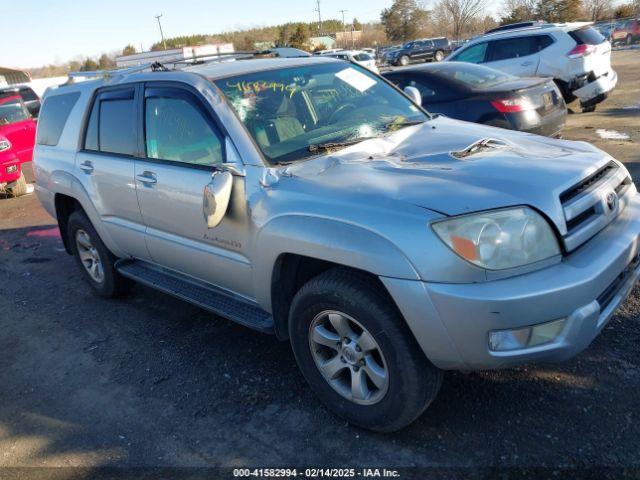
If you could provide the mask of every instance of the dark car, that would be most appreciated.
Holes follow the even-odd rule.
[[[426,39],[412,41],[404,44],[400,49],[392,50],[386,53],[383,59],[386,63],[398,66],[405,66],[411,63],[419,62],[432,61],[440,62],[453,50],[448,39],[440,36],[440,38]]]
[[[7,94],[17,94],[22,97],[23,101],[32,117],[36,118],[38,117],[41,105],[41,101],[37,94],[33,90],[33,89],[25,85],[16,85],[18,86],[0,87],[0,95]]]
[[[420,92],[422,99],[422,106],[431,112],[462,120],[549,136],[559,136],[565,124],[567,111],[562,95],[552,79],[536,78],[520,78],[484,66],[460,62],[444,62],[438,64],[424,65],[383,73],[385,77],[400,88],[413,87]]]

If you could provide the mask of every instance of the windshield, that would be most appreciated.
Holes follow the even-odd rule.
[[[380,136],[403,126],[428,120],[428,116],[403,95],[381,79],[360,67],[337,62],[324,64],[260,72],[218,80],[216,82],[268,161],[275,164],[304,159],[329,146],[338,148],[343,144]]]
[[[29,115],[24,107],[21,97],[16,95],[10,97],[0,98],[0,126],[24,121],[28,119]]]
[[[461,63],[452,68],[451,64],[433,68],[429,71],[447,80],[455,80],[464,84],[473,89],[480,89],[490,87],[506,81],[517,79],[517,77],[511,75],[485,66],[463,63]]]

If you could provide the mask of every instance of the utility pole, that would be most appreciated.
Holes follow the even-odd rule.
[[[342,15],[343,30],[346,30],[346,24],[345,17],[345,13],[349,11],[350,10],[339,10],[339,11]]]
[[[160,18],[164,15],[160,14],[158,15],[156,15],[155,18],[157,19],[160,31],[162,41],[164,49],[165,50],[167,49],[166,42],[164,38],[163,32],[160,20]]]
[[[318,14],[318,25],[319,35],[322,35],[322,20],[321,11],[320,0],[316,0],[316,4],[317,4],[316,10]]]

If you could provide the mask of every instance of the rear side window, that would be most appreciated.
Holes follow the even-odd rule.
[[[602,43],[606,41],[606,38],[599,32],[595,29],[591,27],[585,27],[569,32],[569,34],[572,38],[579,45],[585,44],[588,45],[597,45]]]
[[[488,60],[490,62],[522,57],[536,53],[538,50],[538,46],[537,37],[531,36],[533,37],[519,37],[490,41]]]
[[[368,54],[365,53],[355,54],[354,59],[357,61],[369,61],[373,60],[372,56],[371,56]]]
[[[135,92],[133,88],[118,90],[111,90],[99,93],[95,100],[88,124],[85,139],[85,150],[100,151],[100,152],[134,156],[137,152],[137,141]]]
[[[483,42],[472,46],[462,51],[452,59],[457,61],[473,63],[484,63],[488,44],[487,42]]]
[[[44,145],[53,146],[57,145],[64,128],[72,109],[80,97],[80,92],[75,92],[67,94],[51,96],[46,98],[38,119],[37,136],[37,144]]]

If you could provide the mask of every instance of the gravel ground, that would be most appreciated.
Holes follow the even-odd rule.
[[[390,435],[373,434],[351,427],[329,413],[313,396],[299,373],[288,345],[210,315],[190,305],[139,286],[126,298],[112,302],[96,297],[82,279],[71,257],[65,254],[51,218],[40,207],[35,196],[0,200],[0,467],[114,466],[118,467],[357,466],[475,468],[517,466],[640,467],[640,299],[637,289],[589,350],[563,365],[536,365],[506,371],[447,374],[439,397],[422,418],[404,431]],[[570,115],[565,138],[589,140],[627,163],[637,178],[640,166],[640,50],[614,53],[614,64],[620,75],[620,87],[595,113]],[[597,140],[596,128],[611,129],[630,134],[630,141]]]

